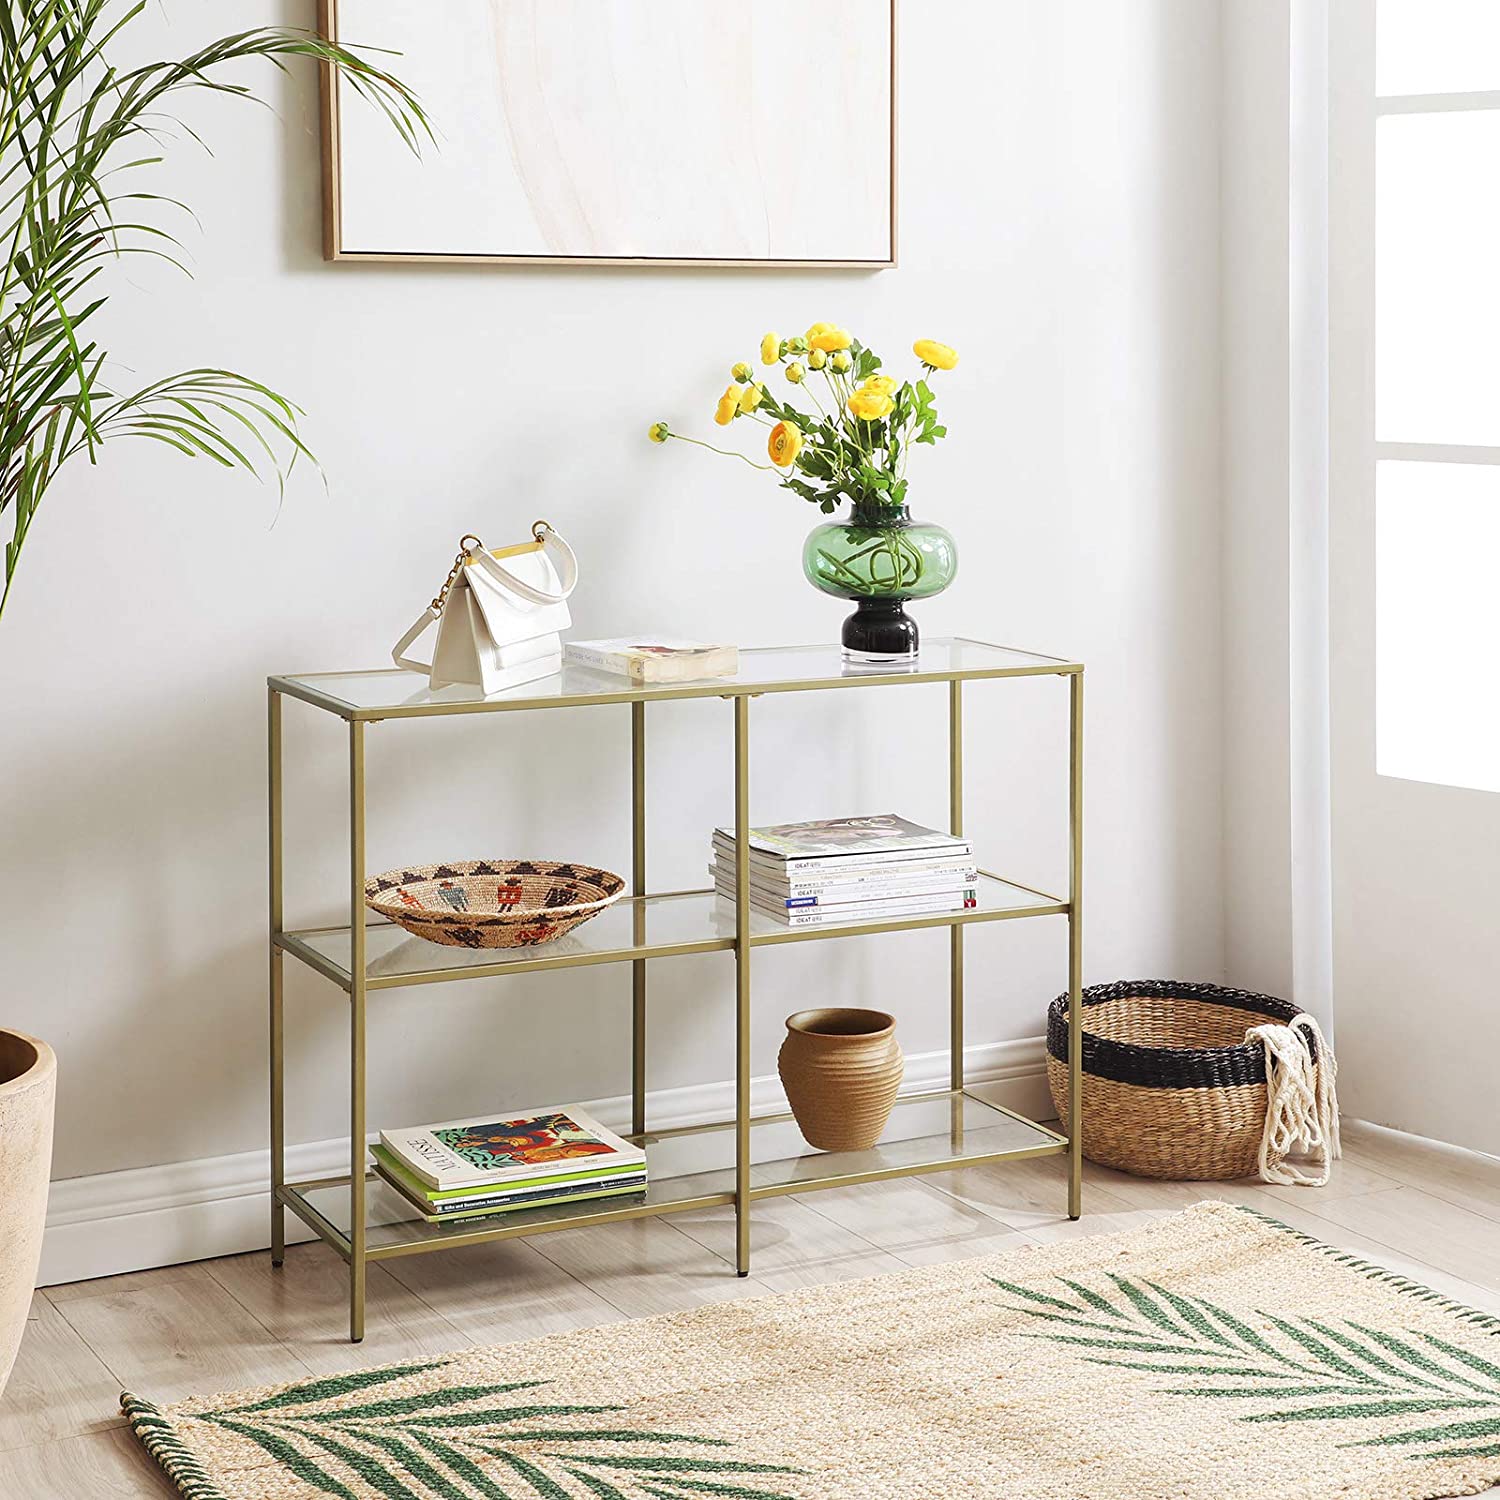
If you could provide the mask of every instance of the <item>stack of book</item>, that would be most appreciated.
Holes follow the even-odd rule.
[[[962,910],[977,905],[977,875],[970,844],[961,837],[922,827],[892,813],[776,826],[749,830],[750,899],[754,908],[791,926],[813,926]],[[713,836],[711,872],[718,894],[731,900],[735,897],[735,834],[732,828],[717,828]]]
[[[644,1193],[647,1181],[646,1155],[576,1108],[562,1107],[506,1118],[487,1117],[383,1131],[372,1151],[377,1174],[434,1224],[586,1199],[599,1199]]]

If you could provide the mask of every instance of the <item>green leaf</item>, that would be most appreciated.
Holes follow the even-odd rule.
[[[1323,1421],[1401,1415],[1443,1410],[1470,1409],[1487,1404],[1477,1399],[1436,1397],[1359,1402],[1337,1406],[1266,1412],[1238,1419],[1248,1423],[1283,1422],[1316,1420]]]
[[[531,1487],[535,1494],[547,1500],[572,1500],[567,1491],[536,1466],[520,1455],[501,1448],[489,1448],[488,1451],[512,1467]]]
[[[1492,1436],[1500,1433],[1500,1416],[1436,1426],[1364,1440],[1349,1446],[1393,1446]],[[1470,1405],[1480,1405],[1476,1401]]]
[[[1475,1391],[1491,1389],[1455,1372],[1448,1370],[1407,1342],[1389,1333],[1359,1324],[1350,1324],[1356,1331],[1375,1341],[1418,1369],[1441,1377],[1447,1381]]]
[[[438,1369],[449,1362],[445,1359],[318,1379],[291,1386],[252,1404],[230,1408],[218,1415],[235,1415],[282,1409],[292,1406],[310,1404]],[[542,1384],[539,1380],[524,1383],[530,1386]]]
[[[1469,1351],[1458,1346],[1450,1344],[1434,1335],[1425,1334],[1426,1341],[1451,1357],[1458,1360],[1483,1374],[1491,1380],[1500,1381],[1500,1367]]]
[[[216,1424],[252,1441],[289,1471],[327,1494],[342,1500],[359,1500],[352,1490],[329,1474],[301,1451],[274,1434],[251,1424],[215,1418]]]

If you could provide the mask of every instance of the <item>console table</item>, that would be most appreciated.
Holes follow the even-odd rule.
[[[737,1274],[749,1275],[752,1205],[766,1197],[1002,1161],[1066,1153],[1068,1216],[1081,1214],[1080,1096],[1081,1041],[1082,664],[964,639],[926,642],[915,664],[897,670],[846,665],[837,645],[744,650],[735,677],[635,688],[624,678],[569,665],[559,674],[487,697],[468,687],[431,692],[419,676],[396,670],[268,678],[269,844],[269,1023],[273,1265],[283,1265],[288,1208],[339,1253],[350,1267],[350,1338],[363,1338],[366,1267],[370,1261],[591,1224],[733,1204],[737,1218]],[[981,870],[976,908],[796,929],[761,914],[748,902],[751,703],[761,695],[948,683],[950,830],[963,832],[963,684],[1035,676],[1060,676],[1069,686],[1069,885],[1064,897]],[[632,971],[632,1139],[648,1148],[650,1183],[640,1198],[565,1203],[450,1224],[429,1224],[369,1170],[366,1107],[366,1011],[373,991],[603,963],[628,963]],[[632,894],[551,945],[498,950],[449,948],[427,942],[367,913],[365,905],[366,729],[381,722],[628,704],[631,720]],[[801,1141],[789,1114],[750,1112],[751,957],[759,947],[932,927],[950,928],[950,1087],[900,1096],[881,1142],[865,1153],[819,1153]],[[1061,915],[1068,921],[1070,1115],[1061,1134],[977,1095],[964,1079],[964,931],[975,923]],[[647,891],[646,729],[648,705],[715,696],[732,704],[737,897],[732,903],[707,890],[655,894]],[[647,1118],[647,978],[649,961],[710,952],[732,953],[736,969],[734,1118],[653,1133]],[[282,711],[290,697],[347,722],[350,808],[348,925],[287,930],[283,921]],[[289,955],[328,979],[349,996],[350,1078],[349,1173],[319,1180],[286,1181],[283,959]]]

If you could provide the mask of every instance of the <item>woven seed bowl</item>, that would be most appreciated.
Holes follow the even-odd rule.
[[[1268,1020],[1288,1024],[1299,1012],[1297,1007],[1275,997],[1209,984],[1149,980],[1120,982],[1084,988],[1082,1151],[1089,1160],[1144,1177],[1180,1180],[1226,1180],[1256,1175],[1267,1104],[1265,1057],[1261,1043],[1245,1044],[1247,1030]],[[1069,1099],[1067,995],[1053,1000],[1048,1011],[1047,1070],[1052,1099],[1060,1117],[1066,1119]]]
[[[621,897],[626,882],[616,873],[575,862],[534,860],[491,860],[457,862],[401,868],[370,878],[365,885],[366,903],[371,909],[419,937],[440,944],[470,948],[502,948],[539,945],[553,941],[592,917]]]

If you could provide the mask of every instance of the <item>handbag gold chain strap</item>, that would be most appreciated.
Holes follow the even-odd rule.
[[[435,613],[441,614],[446,599],[469,554],[471,547],[483,547],[481,539],[471,534],[466,534],[461,540],[459,545],[460,549],[446,578],[437,594],[431,602],[430,607]]]
[[[431,601],[430,607],[436,614],[441,614],[447,597],[460,572],[473,550],[483,548],[482,540],[472,534],[466,534],[460,541],[458,552],[449,573],[436,596]],[[553,529],[546,520],[537,520],[532,527],[532,533],[536,543],[541,543]]]

